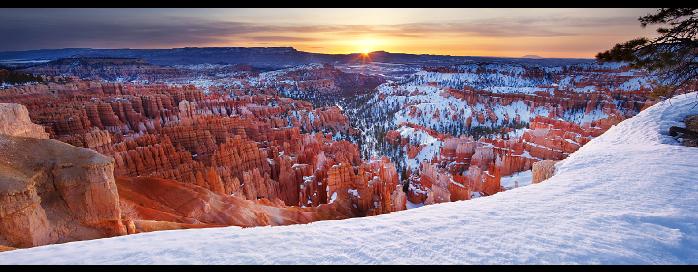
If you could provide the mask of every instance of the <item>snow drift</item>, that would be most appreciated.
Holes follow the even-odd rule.
[[[654,106],[612,128],[557,164],[556,175],[544,182],[473,200],[439,204],[379,216],[278,227],[261,227],[242,229],[238,227],[165,231],[15,250],[0,254],[0,264],[363,264],[367,263],[392,264],[548,263],[669,264],[698,263],[698,149],[679,145],[667,133],[670,126],[684,124],[680,121],[688,114],[698,114],[697,93],[691,93]]]

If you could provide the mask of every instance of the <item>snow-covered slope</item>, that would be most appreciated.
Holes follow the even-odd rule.
[[[83,264],[87,263],[126,264],[272,264],[388,263],[407,264],[491,263],[661,263],[698,263],[698,149],[678,145],[666,132],[671,125],[680,125],[684,116],[698,113],[696,92],[652,107],[610,129],[558,164],[557,174],[547,181],[474,200],[439,204],[378,216],[337,221],[324,221],[301,225],[241,229],[237,227],[157,232],[39,247],[0,253],[0,264]]]

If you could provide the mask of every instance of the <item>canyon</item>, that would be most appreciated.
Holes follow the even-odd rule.
[[[4,85],[0,91],[0,148],[2,168],[0,246],[11,249],[163,230],[235,226],[244,227],[288,225],[387,214],[434,204],[488,197],[553,178],[560,162],[608,130],[656,103],[649,95],[651,76],[622,64],[598,64],[585,61],[480,59],[476,62],[444,57],[442,64],[425,65],[420,61],[377,62],[394,58],[406,60],[412,57],[377,53],[371,62],[352,61],[304,64],[271,68],[238,63],[152,63],[140,56],[86,57],[64,56],[20,70],[42,78],[43,82]]]
[[[3,207],[10,207],[2,214],[4,246],[23,247],[157,230],[235,225],[240,226],[281,225],[386,213],[404,209],[405,204],[395,168],[389,161],[378,159],[366,162],[359,159],[358,149],[349,142],[332,140],[331,133],[300,133],[301,128],[310,131],[348,131],[346,118],[331,108],[314,109],[306,102],[270,96],[244,96],[237,99],[207,99],[200,91],[190,88],[112,84],[76,80],[70,84],[52,84],[6,89],[2,100],[22,103],[3,104],[1,132],[7,139],[2,149],[4,159],[3,184],[10,183],[3,191]],[[45,219],[48,212],[62,221],[54,223]],[[47,128],[32,123],[29,118]],[[76,226],[69,225],[76,222],[84,222]]]
[[[695,179],[698,174],[698,153],[694,147],[686,147],[667,134],[669,128],[682,122],[687,116],[698,114],[696,92],[674,98],[671,103],[659,103],[616,125],[555,165],[557,173],[544,182],[471,200],[443,203],[372,217],[325,221],[302,225],[245,228],[231,227],[163,231],[16,250],[0,253],[0,264],[319,264],[398,264],[421,265],[434,263],[445,264],[547,264],[551,262],[569,264],[693,264],[698,254],[695,249],[698,184]]]

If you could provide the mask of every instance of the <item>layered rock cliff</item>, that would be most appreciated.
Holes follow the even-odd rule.
[[[4,132],[0,136],[0,243],[15,247],[26,247],[127,234],[126,229],[121,221],[117,190],[113,175],[114,160],[89,149],[75,147],[56,140],[49,139],[41,127],[31,123],[25,107],[17,104],[0,104],[0,125]]]
[[[94,140],[101,148],[95,148],[113,156],[106,156],[89,149],[74,146],[48,137],[42,126],[31,123],[25,106],[17,104],[0,104],[0,200],[0,246],[3,250],[169,229],[214,227],[235,225],[244,227],[306,223],[319,220],[340,219],[356,216],[356,212],[336,204],[322,204],[318,201],[313,207],[288,207],[285,202],[292,201],[294,195],[284,196],[279,192],[279,181],[272,179],[272,165],[292,163],[268,161],[266,152],[260,150],[254,142],[237,135],[217,145],[207,129],[203,139],[211,139],[208,150],[206,142],[191,136],[190,130],[172,130],[171,136],[146,134],[133,140],[111,143],[111,134],[105,132],[102,140]],[[299,186],[299,182],[307,172],[302,171],[289,178],[286,187]],[[195,161],[185,146],[203,157],[203,161]],[[284,166],[281,175],[286,171],[296,172],[296,166]],[[335,151],[327,149],[331,158],[338,158]],[[295,192],[295,198],[296,204],[300,192]],[[172,137],[178,148],[173,147]],[[122,176],[115,179],[115,173]]]

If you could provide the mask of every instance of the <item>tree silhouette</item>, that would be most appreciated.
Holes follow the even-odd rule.
[[[651,14],[638,18],[643,28],[649,25],[663,25],[656,30],[659,36],[653,39],[645,38],[639,38],[615,45],[612,49],[597,54],[596,59],[602,62],[609,61],[618,61],[629,62],[633,68],[644,68],[658,76],[661,80],[654,89],[652,95],[657,98],[668,98],[686,91],[695,90],[698,76],[698,41],[695,37],[698,33],[698,16],[695,8],[661,8],[655,14]]]
[[[25,83],[30,82],[43,82],[43,79],[39,76],[35,76],[31,74],[8,70],[0,68],[0,83],[15,84]]]

